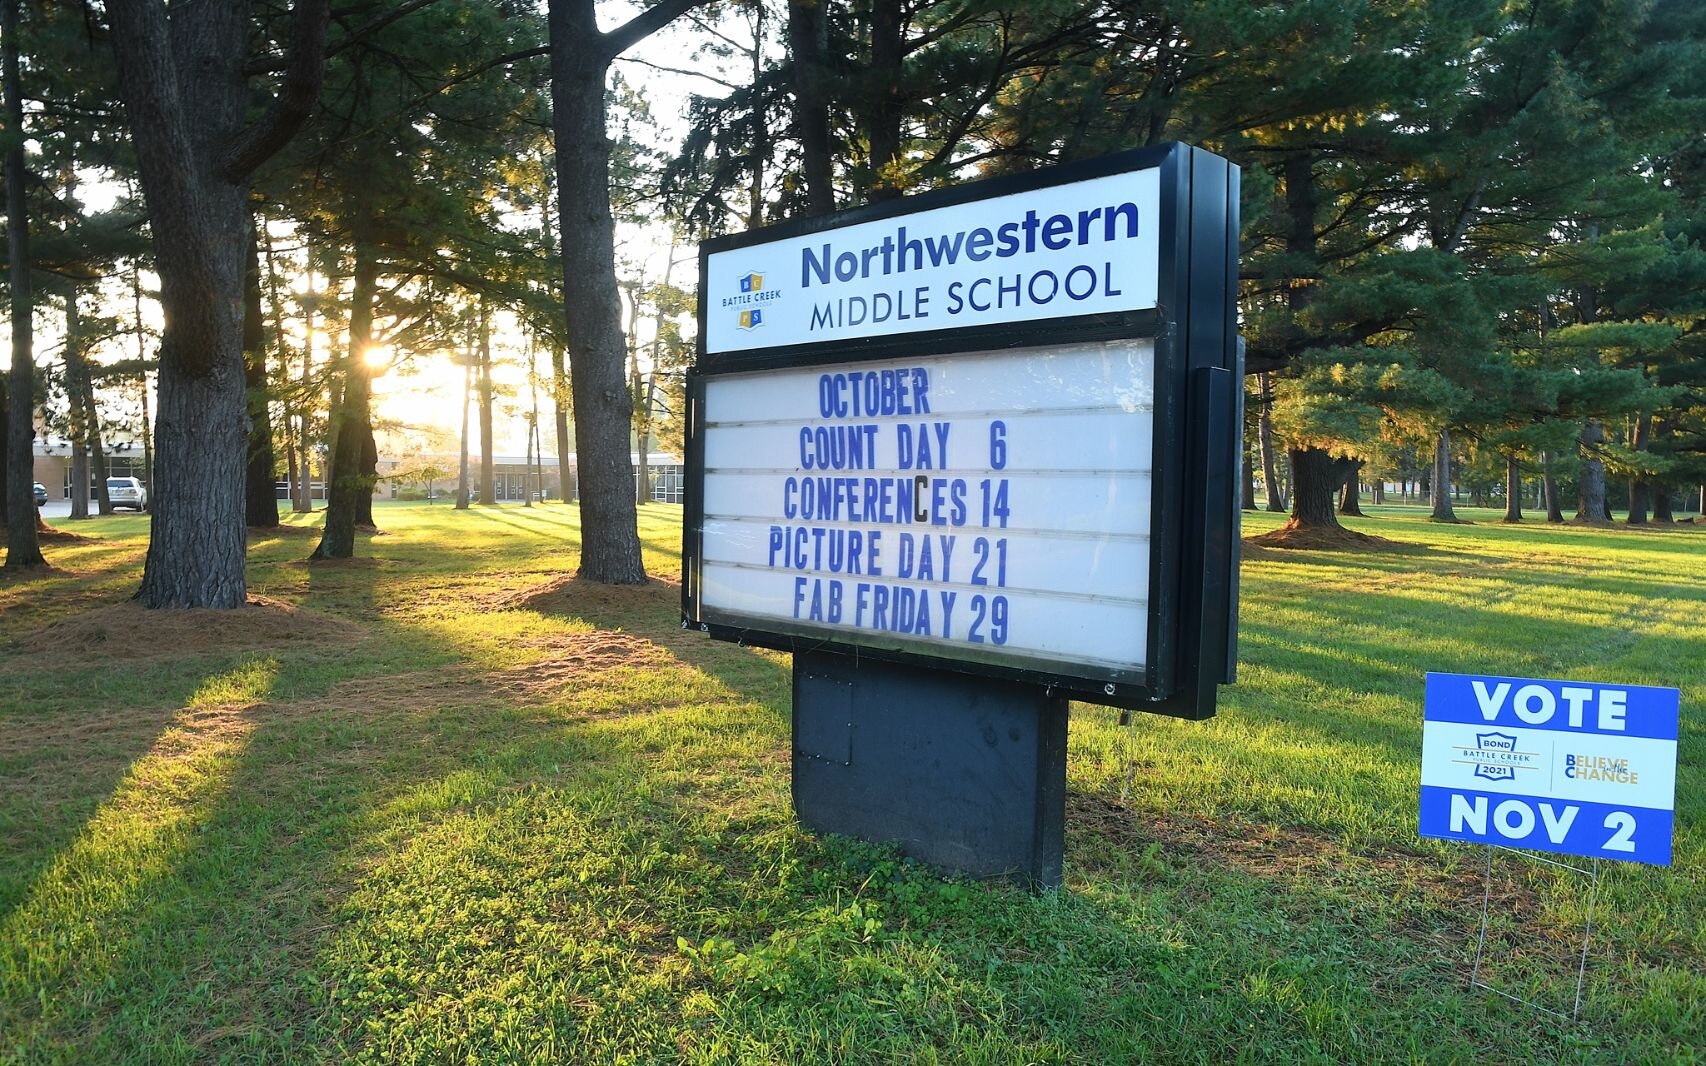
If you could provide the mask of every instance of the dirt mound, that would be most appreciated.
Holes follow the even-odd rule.
[[[672,579],[652,578],[640,585],[608,585],[568,575],[539,586],[502,593],[488,601],[488,607],[497,610],[529,610],[552,614],[576,613],[589,610],[669,609],[679,601],[679,583]]]
[[[1335,528],[1301,527],[1289,523],[1280,529],[1245,539],[1244,544],[1262,548],[1297,550],[1354,551],[1374,551],[1407,550],[1411,545],[1341,527]]]
[[[493,686],[521,695],[530,695],[554,691],[598,673],[620,667],[658,667],[674,660],[670,652],[650,639],[628,633],[599,630],[591,633],[554,636],[544,645],[552,649],[552,656],[540,662],[499,673],[492,678]]]
[[[40,542],[61,543],[84,542],[99,539],[55,527],[42,525],[37,527],[37,537]]]
[[[290,603],[250,594],[246,607],[224,610],[147,609],[133,602],[104,605],[52,623],[21,641],[25,651],[83,659],[91,653],[107,658],[134,659],[183,656],[206,652],[324,641],[344,638],[354,629],[350,624]]]

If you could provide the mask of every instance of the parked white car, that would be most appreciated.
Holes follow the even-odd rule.
[[[138,478],[130,477],[115,477],[107,479],[108,496],[115,510],[120,507],[131,508],[141,513],[147,509],[148,501],[147,491]]]

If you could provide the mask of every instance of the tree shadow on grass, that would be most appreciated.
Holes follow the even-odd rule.
[[[647,660],[648,639],[620,640],[609,631],[624,624],[673,640],[681,634],[608,600],[587,613],[600,630],[571,634],[543,660],[495,672],[444,660],[412,673],[342,679],[323,662],[292,662],[274,675],[263,700],[185,711],[185,693],[150,717],[130,711],[133,743],[109,769],[110,785],[81,775],[67,782],[75,797],[108,797],[35,851],[42,856],[27,904],[7,917],[4,1001],[0,1007],[9,1034],[39,1050],[77,1048],[89,1061],[148,1055],[161,1039],[196,1055],[277,1052],[304,1038],[303,1017],[332,1018],[318,1029],[317,1042],[360,1038],[360,1028],[345,1033],[314,964],[361,869],[398,844],[394,828],[424,810],[446,818],[492,789],[550,787],[569,764],[626,782],[645,780],[576,734],[601,720],[739,705],[765,723],[767,752],[777,750],[776,715],[739,689],[781,669],[747,652],[718,680],[661,652]],[[315,604],[370,625],[369,643],[414,643],[421,632],[379,617],[374,568],[332,566],[306,574]],[[629,689],[636,670],[662,670],[666,684],[638,695]],[[131,868],[115,885],[100,872],[115,856]],[[29,758],[50,759],[59,748],[36,740]],[[764,697],[787,691],[771,677]],[[172,735],[171,751],[159,750],[161,732]],[[78,902],[79,883],[93,890]]]
[[[1308,886],[1238,868],[1194,869],[1188,850],[1112,871],[1097,864],[1094,826],[1073,829],[1071,891],[1054,897],[942,879],[879,849],[801,834],[786,808],[786,732],[769,705],[775,684],[752,691],[679,673],[669,683],[692,701],[670,711],[619,707],[628,690],[618,665],[602,664],[558,685],[572,700],[489,698],[538,679],[524,669],[435,688],[356,682],[314,700],[224,708],[201,732],[214,782],[179,797],[170,840],[99,929],[99,948],[52,977],[51,998],[68,1009],[18,1031],[30,1046],[108,1060],[178,1048],[187,1057],[259,1056],[438,1060],[676,1058],[722,1046],[768,1061],[896,1060],[930,1046],[948,1058],[1083,1057],[1098,1061],[1237,1056],[1254,1026],[1275,1054],[1356,1058],[1369,1025],[1403,1039],[1454,1027],[1462,1007],[1436,943],[1437,915],[1420,938],[1398,917],[1322,903]],[[577,597],[574,619],[604,618],[603,628],[751,657],[755,654],[658,625],[654,590]],[[1408,938],[1400,951],[1372,957],[1355,946],[1367,938]],[[1471,1052],[1465,1037],[1422,1046]],[[1114,840],[1117,852],[1141,852],[1142,841]]]
[[[15,938],[49,946],[4,1007],[25,1053],[97,1061],[158,1057],[589,1060],[742,1056],[759,1061],[896,1061],[932,1048],[944,1059],[1226,1060],[1256,1051],[1277,1058],[1369,1058],[1395,1046],[1420,1055],[1474,1058],[1479,1027],[1510,1026],[1512,1059],[1546,1053],[1524,1014],[1461,996],[1448,934],[1461,917],[1420,893],[1389,909],[1256,860],[1214,863],[1190,834],[1131,839],[1077,800],[1068,828],[1069,892],[1044,896],[942,879],[881,849],[801,834],[787,806],[787,660],[679,630],[673,586],[610,589],[569,580],[501,608],[563,621],[534,660],[501,669],[477,669],[454,655],[424,670],[331,680],[286,661],[264,699],[204,710],[184,755],[205,781],[174,784],[180,764],[158,759],[118,804],[158,823],[154,835],[127,854],[136,872],[119,900],[72,937],[86,953],[54,956],[52,914]],[[315,594],[371,623],[370,642],[422,642],[422,633],[377,606],[379,570],[309,572]],[[53,872],[74,895],[81,871],[74,862]],[[1648,1029],[1622,1050],[1653,1048]],[[1402,890],[1405,872],[1375,886]]]

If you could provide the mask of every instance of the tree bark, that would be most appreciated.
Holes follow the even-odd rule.
[[[1560,523],[1564,522],[1555,474],[1552,470],[1550,452],[1541,452],[1542,474],[1542,497],[1548,523]]]
[[[1661,485],[1654,488],[1653,497],[1653,509],[1652,522],[1666,524],[1674,523],[1674,514],[1671,497],[1670,487]]]
[[[555,445],[558,463],[559,499],[561,503],[570,503],[574,496],[570,483],[571,455],[570,417],[571,391],[566,362],[566,354],[562,345],[553,337],[551,341],[552,393],[554,413]],[[550,205],[553,199],[552,167],[546,165],[542,170],[543,178],[544,204],[542,212],[542,238],[547,260],[557,258]],[[560,289],[556,293],[558,300],[563,299]]]
[[[772,142],[769,128],[764,121],[754,123],[754,140],[750,156],[751,173],[749,181],[747,223],[749,229],[757,229],[763,225],[764,207],[764,187],[767,161],[771,158]],[[751,64],[751,85],[756,86],[762,83],[764,75],[764,43],[766,9],[764,3],[754,3],[749,9],[752,18],[753,46],[748,58]]]
[[[309,377],[312,341],[312,320],[309,316],[302,375],[294,403],[285,404],[286,473],[290,486],[292,513],[312,512],[309,452]],[[281,382],[288,382],[292,378],[290,349],[285,330],[285,306],[279,290],[278,274],[270,231],[262,227],[268,285],[268,296],[272,314],[273,341],[281,371]],[[312,274],[309,270],[310,297],[312,295]]]
[[[369,370],[364,366],[363,375],[368,378],[367,398],[359,409],[357,428],[360,451],[360,471],[367,489],[356,497],[356,526],[369,531],[378,531],[373,511],[375,488],[378,483],[376,437],[372,419],[371,380]]]
[[[8,491],[9,479],[10,424],[9,405],[8,374],[0,373],[0,529],[6,529],[8,521],[9,495]]]
[[[314,286],[314,265],[312,244],[305,244],[305,259],[307,292],[304,304],[304,346],[301,373],[301,394],[298,431],[300,448],[298,479],[302,486],[302,501],[295,506],[299,513],[310,513],[314,510],[312,491],[312,409],[317,391],[311,388],[315,344],[316,294]]]
[[[643,504],[651,500],[651,490],[649,466],[649,452],[655,408],[658,367],[662,346],[664,316],[660,304],[654,304],[654,331],[649,354],[650,369],[642,390],[638,393],[639,403],[636,411],[635,430],[638,457],[636,482],[637,503]],[[670,286],[675,260],[676,246],[672,241],[660,288],[666,293]]]
[[[901,154],[902,8],[901,0],[869,0],[871,53],[863,95],[862,120],[869,156],[863,191],[869,201],[878,201],[899,197],[903,191],[900,176],[895,172]]]
[[[1250,441],[1245,439],[1242,460],[1243,485],[1241,495],[1241,510],[1250,511],[1256,511],[1255,492],[1254,461]]]
[[[240,607],[246,602],[244,484],[248,439],[242,351],[243,271],[249,212],[249,174],[301,127],[318,96],[329,0],[298,0],[292,23],[289,69],[277,97],[256,125],[244,125],[252,98],[245,73],[252,27],[247,2],[167,6],[148,0],[110,0],[111,40],[150,221],[164,323],[159,371],[157,451],[150,540],[138,599],[145,607]]]
[[[1365,516],[1360,507],[1360,474],[1363,464],[1359,461],[1340,460],[1346,468],[1343,483],[1340,488],[1338,513],[1342,515],[1361,517]]]
[[[1626,521],[1629,525],[1647,525],[1652,496],[1652,483],[1637,470],[1630,478],[1629,509]],[[1649,449],[1652,427],[1652,413],[1644,410],[1637,414],[1631,441],[1632,450],[1638,453],[1645,453]]]
[[[150,507],[152,507],[155,483],[153,473],[153,422],[150,410],[149,393],[149,377],[142,306],[142,290],[140,280],[140,267],[134,263],[130,275],[131,284],[133,325],[135,330],[136,356],[140,371],[139,391],[141,411],[141,428],[143,447],[144,471],[142,480],[150,495]]]
[[[1452,503],[1450,465],[1450,437],[1449,428],[1442,428],[1436,442],[1433,479],[1433,503],[1431,519],[1440,522],[1458,522]]]
[[[606,131],[605,78],[612,51],[597,29],[593,0],[552,0],[549,6],[553,109],[566,313],[582,516],[581,577],[606,584],[642,583],[646,580],[637,528],[633,476],[628,447],[632,421],[632,399],[624,383],[624,344],[615,269],[613,224],[609,196],[609,144]]]
[[[527,347],[529,395],[530,401],[526,439],[525,472],[528,480],[523,489],[523,502],[525,507],[531,507],[533,503],[533,495],[539,414],[537,387],[538,374],[536,349],[530,339]]]
[[[73,438],[70,468],[69,518],[73,520],[86,520],[90,518],[89,504],[90,468],[87,451],[82,441]]]
[[[338,425],[332,463],[329,497],[322,539],[311,558],[318,559],[353,558],[356,527],[359,521],[361,497],[371,498],[373,487],[363,461],[365,438],[362,428],[368,419],[370,375],[364,356],[371,340],[374,295],[377,288],[377,263],[373,247],[357,234],[347,350],[344,359],[344,382],[340,402],[333,416]]]
[[[1585,424],[1579,438],[1579,445],[1583,459],[1581,471],[1578,480],[1578,508],[1575,521],[1599,524],[1607,520],[1604,466],[1597,449],[1604,439],[1604,428],[1598,421],[1589,419]]]
[[[793,63],[794,120],[801,147],[803,181],[807,211],[811,215],[831,213],[835,208],[826,67],[828,21],[824,9],[825,0],[788,0],[788,41]]]
[[[573,497],[569,474],[572,465],[571,432],[569,415],[570,389],[565,362],[565,354],[561,347],[553,345],[552,357],[554,389],[554,422],[559,482],[559,497],[561,502],[568,503]]]
[[[1520,465],[1514,453],[1506,456],[1506,509],[1503,521],[1510,523],[1520,523],[1522,519],[1522,487]]]
[[[247,267],[244,280],[244,310],[243,333],[245,388],[249,424],[247,461],[245,473],[245,518],[247,526],[266,529],[276,528],[280,523],[276,493],[276,462],[273,445],[266,357],[266,337],[260,280],[259,244],[255,231],[258,221],[252,218]]]
[[[481,454],[479,502],[484,505],[496,505],[493,415],[494,392],[490,338],[490,317],[487,303],[482,295],[479,307],[479,372],[478,383]]]
[[[462,422],[460,440],[460,452],[457,494],[455,504],[455,509],[468,509],[470,502],[470,417],[469,413],[472,391],[473,359],[471,351],[464,359],[465,374],[462,401]]]
[[[70,430],[72,437],[72,519],[87,519],[89,515],[89,495],[91,487],[100,513],[107,516],[113,514],[113,498],[107,494],[106,453],[101,446],[101,414],[96,407],[96,390],[89,373],[89,357],[82,319],[82,310],[77,304],[77,291],[74,287],[65,297],[65,395],[70,413]]]
[[[1336,497],[1345,477],[1340,462],[1325,449],[1311,448],[1289,448],[1289,456],[1292,475],[1292,508],[1289,528],[1342,530],[1335,513]]]
[[[1282,513],[1287,510],[1287,503],[1281,487],[1277,465],[1271,414],[1273,396],[1270,375],[1264,372],[1258,376],[1262,395],[1258,420],[1258,440],[1266,492],[1266,509],[1271,512]]]
[[[11,358],[8,398],[6,506],[7,522],[7,570],[45,565],[37,534],[37,512],[33,495],[33,455],[35,390],[33,352],[33,304],[26,197],[27,181],[19,65],[19,0],[4,0],[0,5],[0,30],[4,37],[0,67],[7,129],[15,132],[4,158],[9,261]]]

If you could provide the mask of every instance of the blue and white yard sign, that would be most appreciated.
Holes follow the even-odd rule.
[[[1429,673],[1426,680],[1419,835],[1600,858],[1670,866],[1680,694],[1676,689],[1566,681]]]

